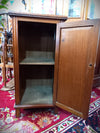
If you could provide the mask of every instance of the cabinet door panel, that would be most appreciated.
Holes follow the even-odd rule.
[[[98,31],[96,27],[95,28],[95,23],[92,21],[82,21],[84,22],[79,22],[59,24],[58,27],[58,32],[59,40],[57,40],[57,43],[59,43],[59,48],[58,75],[57,87],[56,105],[57,106],[61,108],[71,112],[81,117],[86,118],[88,114],[89,105],[91,93],[92,84],[94,69],[95,60],[96,56],[96,51],[98,35]]]

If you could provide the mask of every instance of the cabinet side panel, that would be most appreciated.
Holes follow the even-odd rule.
[[[13,17],[13,47],[14,61],[14,71],[15,85],[15,103],[18,104],[20,103],[20,99],[19,86],[19,60],[18,45],[18,22],[16,17]]]
[[[58,67],[59,63],[58,65],[59,59],[59,43],[60,39],[59,41],[60,37],[60,31],[59,24],[57,24],[56,27],[56,39],[55,52],[55,60],[54,73],[54,79],[53,92],[53,102],[55,106],[56,102],[57,90],[58,85],[57,87],[58,83]]]
[[[98,43],[97,52],[96,62],[94,75],[93,86],[93,87],[97,87],[100,86],[100,24],[100,20],[97,20],[97,21],[99,24],[95,26],[99,29]]]

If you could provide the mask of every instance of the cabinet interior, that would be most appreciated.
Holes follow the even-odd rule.
[[[23,105],[42,104],[53,104],[53,82],[55,58],[55,38],[56,26],[55,24],[31,22],[19,21],[18,24],[18,41],[19,47],[19,69],[20,89],[20,104]]]
[[[25,22],[19,21],[18,23],[19,37],[18,35],[19,43],[19,63],[22,64],[45,64],[43,65],[48,64],[54,64],[55,47],[55,37],[56,25],[54,24],[43,23],[31,22]]]
[[[53,81],[54,71],[54,67],[53,65],[49,66],[45,65],[46,66],[42,65],[43,66],[37,65],[39,66],[35,65],[30,65],[32,66],[26,65],[21,65],[20,68],[20,84],[21,104],[49,104],[49,103],[52,104],[53,98],[52,99],[53,93]]]

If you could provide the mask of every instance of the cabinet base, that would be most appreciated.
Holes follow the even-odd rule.
[[[25,109],[38,108],[54,108],[54,105],[52,104],[45,104],[41,105],[15,105],[14,107],[16,110],[16,117],[20,117],[20,109]],[[55,112],[55,111],[54,110],[54,112]]]
[[[15,105],[14,108],[16,109],[20,109],[20,108],[24,109],[35,108],[47,108],[51,107],[50,108],[55,106],[52,104],[38,104],[36,105]]]

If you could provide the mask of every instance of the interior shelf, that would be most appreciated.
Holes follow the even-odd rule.
[[[53,86],[53,80],[51,79],[27,79],[26,82],[26,88],[21,101],[21,105],[25,105],[29,104],[27,105],[38,104],[52,104],[53,102],[53,94],[52,90]]]
[[[24,64],[31,65],[36,65],[34,64],[39,65],[54,65],[54,57],[53,52],[48,52],[38,51],[34,52],[36,51],[26,51],[26,55],[25,53],[26,57],[21,61],[20,62],[19,64],[22,65],[26,65]]]

